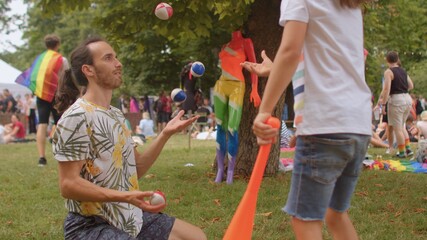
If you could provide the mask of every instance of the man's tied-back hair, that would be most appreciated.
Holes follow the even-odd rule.
[[[90,37],[84,41],[77,47],[72,51],[70,58],[70,62],[71,68],[65,71],[60,80],[55,100],[56,104],[55,105],[56,110],[61,113],[65,111],[68,107],[72,105],[83,92],[86,88],[88,84],[88,81],[85,75],[82,71],[82,65],[93,65],[93,57],[88,46],[89,44],[97,42],[106,42],[103,38],[99,37]]]

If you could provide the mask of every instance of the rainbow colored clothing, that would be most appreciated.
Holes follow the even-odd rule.
[[[39,98],[52,103],[58,84],[59,74],[64,64],[64,60],[61,54],[55,51],[51,50],[47,50],[38,56],[33,62],[31,67],[23,72],[15,81],[17,83],[27,87]]]
[[[427,163],[421,163],[413,161],[401,160],[369,160],[365,160],[363,164],[369,168],[369,169],[378,170],[383,170],[401,172],[426,173],[427,173]]]

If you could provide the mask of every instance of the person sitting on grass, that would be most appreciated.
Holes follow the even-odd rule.
[[[421,120],[417,122],[416,126],[418,131],[417,134],[418,143],[416,155],[413,160],[415,160],[422,163],[427,163],[427,111],[423,111],[420,115]]]
[[[417,122],[411,114],[409,114],[407,119],[406,121],[405,128],[408,134],[410,142],[414,142],[414,143],[418,142],[418,129],[416,125],[416,121]]]
[[[375,131],[373,131],[372,134],[371,138],[370,143],[373,147],[388,148],[388,144],[384,142],[383,141]]]
[[[17,142],[24,141],[26,136],[26,130],[22,122],[20,122],[18,115],[14,114],[12,114],[11,119],[11,123],[5,125],[3,140],[4,143]]]
[[[144,142],[148,139],[157,136],[157,135],[154,131],[154,123],[152,119],[151,120],[148,112],[144,112],[142,115],[142,118],[138,126],[137,127],[136,132],[138,135],[138,136],[142,137]]]
[[[422,121],[418,121],[416,125],[418,129],[418,138],[419,140],[423,140],[427,139],[427,111],[423,111],[420,116],[421,120]]]

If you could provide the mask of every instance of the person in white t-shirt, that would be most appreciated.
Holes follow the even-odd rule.
[[[242,64],[247,68],[269,77],[259,111],[254,121],[253,130],[260,145],[269,144],[276,140],[278,131],[265,123],[270,116],[279,98],[290,82],[299,62],[301,52],[304,52],[304,68],[299,79],[300,89],[294,96],[300,107],[300,118],[296,126],[297,141],[291,187],[287,203],[283,210],[292,216],[292,226],[297,239],[322,239],[322,224],[324,219],[334,239],[358,239],[357,234],[347,212],[369,143],[371,132],[371,93],[365,81],[364,71],[363,38],[363,28],[362,13],[359,6],[364,0],[342,0],[328,1],[306,0],[295,0],[291,1],[282,1],[280,24],[285,27],[279,49],[273,63],[253,64]]]

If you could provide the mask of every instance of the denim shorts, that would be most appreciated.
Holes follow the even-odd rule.
[[[307,221],[322,220],[324,219],[327,207],[339,212],[345,212],[350,206],[351,198],[357,183],[370,139],[369,135],[349,134],[327,134],[307,136],[298,136],[297,138],[293,172],[292,173],[291,186],[286,205],[283,210],[289,214],[299,219]]]

